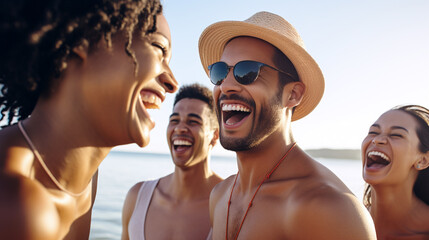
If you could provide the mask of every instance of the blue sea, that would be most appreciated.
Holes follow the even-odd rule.
[[[136,183],[143,180],[155,179],[166,175],[174,171],[174,166],[169,154],[159,154],[126,152],[112,151],[102,163],[99,168],[99,176],[97,194],[93,210],[90,239],[93,240],[116,240],[121,238],[121,212],[124,200],[129,189]],[[362,169],[360,160],[316,158],[316,160],[323,164],[336,174],[352,191],[361,200],[364,188],[364,182],[361,176]],[[216,173],[225,178],[237,172],[236,157],[213,156],[211,160],[211,167]]]

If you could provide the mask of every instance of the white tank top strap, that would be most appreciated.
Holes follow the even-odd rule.
[[[144,229],[147,212],[149,206],[155,189],[160,179],[155,179],[157,180],[146,181],[142,184],[138,193],[136,201],[134,210],[130,219],[128,226],[128,231],[130,240],[145,240],[144,233]]]

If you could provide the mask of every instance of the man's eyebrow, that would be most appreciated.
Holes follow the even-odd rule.
[[[202,117],[198,115],[193,113],[188,114],[189,117],[193,117],[197,118],[201,120],[204,120],[201,118]]]
[[[176,113],[172,113],[169,117],[170,118],[174,116],[178,116],[180,114]]]
[[[378,124],[372,124],[371,127],[375,127],[380,128],[380,125]]]
[[[202,120],[202,117],[200,115],[192,113],[188,114],[189,117],[194,117],[199,119]],[[176,113],[172,113],[170,116],[170,118],[175,116],[179,116],[179,114],[175,112]]]

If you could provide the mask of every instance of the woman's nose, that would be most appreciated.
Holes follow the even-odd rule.
[[[165,64],[166,70],[166,71],[159,76],[158,75],[158,80],[162,86],[163,86],[166,91],[166,92],[173,93],[177,91],[178,89],[178,83],[175,78],[171,70],[168,65],[169,64]]]
[[[388,141],[387,140],[385,135],[379,135],[375,136],[372,140],[372,143],[376,145],[379,144],[384,144]]]

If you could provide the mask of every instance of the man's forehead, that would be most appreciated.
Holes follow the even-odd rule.
[[[237,61],[245,59],[246,60],[254,60],[266,63],[272,61],[272,57],[275,51],[275,47],[263,40],[257,38],[245,36],[239,36],[241,37],[234,38],[227,43],[224,48],[223,52],[221,56],[221,61],[237,59]]]
[[[203,112],[206,110],[204,109],[209,109],[209,105],[205,102],[202,100],[194,98],[183,98],[176,103],[173,109],[173,112]]]

